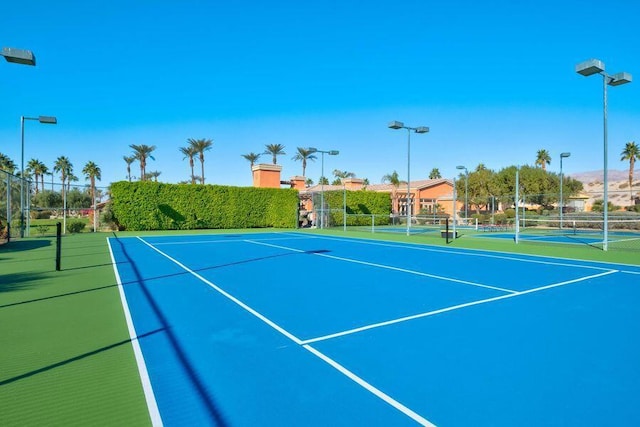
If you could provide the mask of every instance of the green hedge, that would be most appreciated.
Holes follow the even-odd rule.
[[[111,184],[111,208],[115,222],[120,229],[135,230],[206,229],[258,228],[263,227],[294,228],[297,226],[298,196],[297,190],[223,186],[213,185],[170,184],[143,181],[139,182],[121,181]]]
[[[346,191],[346,200],[347,226],[364,225],[371,225],[371,220],[370,215],[376,215],[376,225],[388,225],[390,220],[391,204],[389,194],[371,191],[360,190],[358,191]],[[343,224],[343,215],[344,191],[329,191],[324,193],[325,204],[325,208],[331,210],[330,214],[331,223],[336,224]],[[320,206],[320,200],[317,194],[314,196]]]

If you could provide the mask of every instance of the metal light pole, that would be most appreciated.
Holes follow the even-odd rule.
[[[325,180],[324,173],[324,154],[333,155],[338,155],[340,151],[336,150],[319,150],[314,147],[309,147],[308,150],[309,153],[321,153],[321,207],[320,228],[323,229],[325,223],[324,219],[325,215],[324,210],[324,178]]]
[[[411,221],[411,210],[410,177],[410,139],[411,131],[414,131],[416,133],[429,133],[429,127],[422,126],[416,127],[411,127],[405,126],[403,122],[395,121],[391,121],[388,125],[389,128],[394,129],[407,129],[408,133],[407,165],[407,211],[406,215],[407,225],[407,229],[406,233],[408,237],[410,235]]]
[[[569,152],[564,152],[560,154],[560,229],[564,228],[563,227],[563,206],[564,208],[563,201],[563,158],[567,158],[570,157],[571,153]]]
[[[25,178],[24,155],[24,124],[25,120],[31,120],[38,121],[43,124],[57,124],[57,118],[50,116],[28,117],[21,116],[21,182],[20,189],[21,187],[20,195],[21,193],[20,201],[21,223],[20,232],[20,236],[24,238],[25,226],[25,218],[24,213],[25,209],[24,202],[24,182]]]
[[[590,76],[594,74],[599,74],[603,76],[603,123],[604,157],[604,165],[603,222],[603,250],[608,251],[608,153],[607,130],[607,85],[616,86],[632,82],[632,77],[630,73],[622,72],[612,75],[605,73],[605,66],[603,62],[597,59],[591,59],[576,65],[575,69],[577,73],[586,76]]]
[[[456,169],[465,171],[465,221],[469,222],[468,221],[468,171],[466,167],[461,165],[457,166],[456,165]]]

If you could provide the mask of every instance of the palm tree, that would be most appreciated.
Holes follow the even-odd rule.
[[[201,184],[205,184],[204,163],[204,152],[210,150],[214,142],[210,139],[197,139],[199,140],[192,139],[188,139],[187,142],[192,146],[195,151],[199,156],[199,158],[201,165]]]
[[[61,174],[62,190],[62,194],[63,200],[65,197],[65,185],[68,176],[72,175],[73,166],[69,159],[65,156],[61,156],[56,159],[54,164],[53,171]]]
[[[71,182],[78,182],[79,180],[79,178],[71,172],[67,175],[67,192],[70,192],[71,188]]]
[[[258,160],[261,154],[251,152],[247,154],[243,154],[242,157],[246,159],[246,160],[250,162],[250,165],[251,169],[252,169],[254,165]]]
[[[45,177],[49,172],[49,170],[47,166],[42,162],[38,162],[38,164],[34,172],[39,174],[41,181],[41,191],[45,192],[44,191],[44,181]],[[36,190],[37,188],[37,184],[38,184],[36,179]]]
[[[389,182],[392,186],[393,213],[398,213],[398,200],[397,193],[398,189],[401,184],[406,183],[400,179],[398,174],[395,170],[390,174],[384,175],[381,181],[384,183]]]
[[[271,154],[272,158],[273,164],[277,164],[277,156],[280,155],[287,155],[284,151],[284,145],[280,144],[267,144],[265,145],[266,149],[264,153],[265,154]]]
[[[161,172],[157,171],[151,171],[147,173],[147,177],[151,180],[152,179],[155,181],[153,182],[158,182],[158,179],[157,179],[161,174]]]
[[[441,174],[438,168],[433,168],[430,173],[429,175],[429,179],[438,179],[442,178]]]
[[[146,170],[146,164],[147,158],[155,159],[151,154],[156,148],[154,145],[150,146],[143,144],[137,145],[132,143],[129,147],[134,151],[134,158],[140,162],[140,169],[141,173],[140,180],[145,180],[146,178],[145,174]]]
[[[15,173],[16,167],[16,166],[12,159],[2,153],[0,153],[0,169],[11,174]]]
[[[546,171],[546,165],[550,164],[551,160],[551,159],[550,155],[548,151],[544,149],[540,149],[542,150],[538,150],[536,159],[535,164],[536,165],[541,167],[543,171]]]
[[[301,147],[297,147],[297,152],[292,158],[293,160],[302,162],[302,176],[305,177],[307,162],[307,160],[315,161],[318,157],[313,154],[316,151],[311,151],[308,149]],[[275,163],[275,156],[274,158],[274,165]]]
[[[632,201],[633,197],[632,187],[635,161],[640,159],[640,147],[633,141],[631,142],[627,142],[624,149],[621,154],[621,161],[629,160],[629,179],[630,195]]]
[[[42,163],[38,160],[33,158],[28,161],[27,166],[27,171],[34,174],[36,186],[35,184],[35,193],[38,194],[38,185],[40,174],[40,170],[39,165]]]
[[[131,165],[136,159],[136,157],[134,156],[123,156],[123,160],[126,162],[127,166],[127,173],[128,181],[131,182]]]
[[[88,161],[85,165],[82,171],[85,176],[85,178],[90,180],[90,191],[94,209],[94,218],[96,214],[96,189],[95,185],[96,179],[101,181],[101,170],[99,166],[92,161]]]
[[[194,157],[196,154],[196,152],[193,146],[190,145],[186,147],[180,147],[179,150],[182,154],[184,154],[183,160],[187,158],[189,158],[189,163],[191,171],[191,184],[195,184],[194,169]]]

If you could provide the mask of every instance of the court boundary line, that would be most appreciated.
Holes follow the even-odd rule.
[[[396,242],[355,237],[321,236],[315,234],[312,238],[352,242],[350,241],[355,241],[365,244],[405,248],[433,252],[471,256],[477,256],[518,261],[524,262],[582,268],[600,270],[611,270],[611,267],[601,267],[593,265],[571,264],[569,263],[549,261],[552,259],[557,259],[565,261],[574,261],[580,263],[602,264],[609,265],[633,267],[640,268],[640,265],[577,259],[530,254],[495,251],[484,249],[467,248],[443,249],[438,246],[426,244],[406,242]],[[526,258],[520,258],[508,255],[519,255]],[[297,235],[296,233],[290,232],[291,235]]]
[[[490,289],[508,293],[518,293],[514,290],[488,285],[442,276],[392,266],[353,259],[320,253],[310,253],[313,255],[341,261],[364,265],[379,268],[425,277],[427,277],[439,280]],[[250,240],[245,240],[245,242],[260,245],[277,248],[300,253],[305,253],[306,251],[288,247]]]
[[[511,294],[507,294],[460,304],[431,311],[412,315],[372,324],[335,333],[308,339],[303,341],[302,344],[309,344],[317,342],[324,341],[369,330],[422,318],[428,317],[469,307],[488,303],[496,301],[520,296],[532,293],[546,290],[571,284],[620,272],[618,269],[608,271],[589,276],[548,285],[523,291],[521,291]]]
[[[115,276],[126,323],[136,362],[150,419],[153,426],[158,427],[163,426],[163,422],[160,414],[159,409],[144,357],[135,328],[124,289],[115,259],[109,238],[107,238],[107,243]]]
[[[323,353],[312,347],[307,344],[303,345],[301,340],[237,298],[225,291],[221,288],[172,257],[149,243],[139,236],[135,237],[147,246],[172,262],[215,290],[222,295],[239,306],[301,347],[307,350],[323,361],[327,363],[335,369],[380,399],[420,424],[429,427],[435,427],[435,425],[409,408],[352,372]]]

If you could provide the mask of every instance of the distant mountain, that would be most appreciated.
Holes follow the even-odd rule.
[[[593,171],[575,173],[565,175],[582,182],[586,184],[593,182],[603,182],[603,170]],[[608,181],[628,181],[628,170],[614,170],[608,169]],[[640,180],[640,171],[634,168],[634,182],[636,179],[636,175]]]

